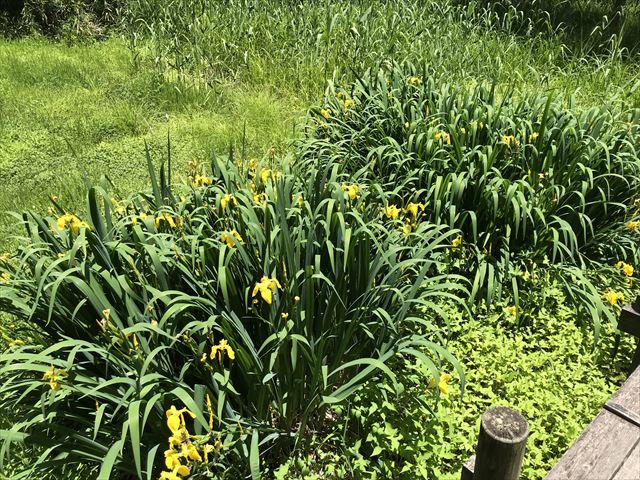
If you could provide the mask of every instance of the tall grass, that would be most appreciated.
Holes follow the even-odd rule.
[[[406,0],[381,1],[366,0],[344,3],[327,1],[307,3],[240,0],[213,3],[178,0],[169,3],[150,0],[135,0],[129,3],[124,22],[133,49],[148,46],[161,71],[178,73],[189,85],[212,85],[224,78],[251,83],[274,85],[280,88],[295,86],[299,95],[306,99],[313,99],[320,95],[328,78],[344,83],[382,59],[428,63],[435,71],[461,83],[480,80],[496,80],[500,85],[518,84],[519,89],[540,88],[540,84],[572,90],[579,84],[586,98],[602,96],[602,85],[628,92],[628,84],[637,72],[637,66],[627,64],[618,56],[593,61],[607,64],[600,72],[583,63],[582,56],[572,54],[557,35],[539,35],[534,32],[524,38],[506,29],[494,28],[496,19],[493,11],[459,5],[450,0],[417,2]],[[634,99],[637,103],[640,96],[636,91]]]

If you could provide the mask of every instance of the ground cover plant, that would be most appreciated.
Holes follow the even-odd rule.
[[[605,106],[581,111],[548,95],[517,96],[482,85],[472,89],[453,89],[448,83],[433,78],[427,70],[417,71],[413,65],[389,65],[373,69],[350,87],[331,89],[324,103],[316,109],[308,138],[300,143],[300,162],[315,165],[325,159],[338,163],[358,181],[374,184],[387,192],[387,216],[405,218],[408,231],[415,217],[461,230],[457,245],[471,247],[451,271],[456,271],[464,265],[473,282],[472,299],[500,300],[504,292],[518,304],[526,293],[528,281],[541,265],[565,281],[567,293],[592,318],[596,328],[603,315],[615,324],[615,317],[605,308],[602,294],[580,270],[624,263],[637,264],[639,259],[637,222],[640,211],[640,109],[617,110]]]
[[[54,201],[57,215],[44,217],[31,213],[24,217],[32,244],[2,262],[1,308],[33,326],[28,332],[34,342],[16,341],[0,358],[2,408],[21,412],[20,420],[2,434],[5,454],[14,439],[47,448],[42,455],[14,479],[60,468],[63,475],[78,464],[102,478],[176,476],[233,478],[250,473],[254,479],[303,441],[302,431],[320,429],[331,405],[339,405],[369,379],[402,390],[388,364],[399,355],[415,357],[437,377],[443,363],[456,363],[443,346],[435,316],[437,298],[463,291],[455,276],[439,274],[438,267],[454,231],[425,223],[407,238],[394,224],[380,224],[376,199],[337,178],[334,168],[318,170],[309,183],[257,166],[244,177],[229,163],[214,163],[213,179],[193,164],[190,176],[193,190],[176,201],[163,174],[154,184],[154,196],[135,196],[113,204],[102,186],[89,189],[87,218],[83,220]]]

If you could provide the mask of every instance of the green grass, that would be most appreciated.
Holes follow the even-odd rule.
[[[294,123],[300,116],[301,105],[295,96],[277,95],[266,85],[259,89],[239,84],[221,84],[208,91],[181,93],[178,85],[164,82],[147,63],[134,68],[129,51],[119,39],[112,39],[107,42],[73,46],[36,40],[0,41],[0,145],[0,211],[18,211],[25,208],[46,209],[48,194],[59,195],[72,205],[80,205],[83,194],[81,178],[86,173],[93,181],[105,173],[123,193],[145,186],[147,178],[143,143],[148,142],[158,161],[166,155],[167,133],[171,138],[172,153],[177,172],[186,172],[186,163],[193,158],[208,159],[214,153],[228,152],[230,144],[240,148],[246,131],[246,147],[249,155],[262,157],[272,146],[282,150],[292,135]],[[0,246],[8,242],[7,236],[16,233],[11,218],[5,215],[0,220]]]

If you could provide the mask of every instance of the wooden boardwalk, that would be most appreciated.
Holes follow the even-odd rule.
[[[632,374],[612,399],[608,401],[594,420],[553,468],[544,480],[640,480],[640,366]]]

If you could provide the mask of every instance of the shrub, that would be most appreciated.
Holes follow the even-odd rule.
[[[55,215],[23,214],[30,242],[1,264],[0,307],[29,323],[29,342],[15,342],[0,358],[0,408],[20,412],[20,418],[11,429],[2,431],[5,454],[11,442],[22,441],[44,449],[28,470],[13,478],[26,478],[34,472],[67,469],[81,463],[100,478],[153,477],[161,470],[163,450],[168,474],[229,478],[266,471],[296,447],[304,448],[308,432],[320,432],[331,417],[331,408],[347,400],[365,381],[399,393],[403,387],[387,364],[399,356],[415,358],[436,376],[443,361],[455,362],[443,347],[436,316],[438,297],[455,296],[461,286],[456,278],[438,273],[454,231],[421,221],[412,233],[403,232],[401,221],[380,221],[381,206],[367,189],[344,183],[333,165],[301,179],[289,173],[278,174],[264,166],[236,167],[229,161],[213,161],[213,179],[192,163],[189,190],[172,193],[163,168],[159,182],[152,176],[153,192],[111,202],[105,184],[88,189],[88,217],[82,220],[52,199]]]
[[[30,0],[14,1],[2,8],[5,14],[0,25],[0,31],[12,35],[36,32],[49,36],[57,36],[63,33],[75,37],[85,37],[99,35],[105,28],[115,24],[119,17],[123,2],[119,0]]]
[[[603,313],[615,321],[583,269],[587,266],[615,265],[619,260],[637,264],[640,259],[638,248],[640,192],[640,124],[640,110],[618,113],[605,107],[579,111],[552,98],[534,94],[520,98],[508,91],[500,95],[491,87],[455,90],[445,82],[438,86],[426,71],[418,72],[412,65],[381,65],[347,88],[330,87],[322,106],[311,110],[311,123],[307,137],[299,145],[300,162],[314,166],[319,162],[340,163],[346,172],[395,196],[395,202],[405,206],[409,201],[424,204],[423,218],[435,224],[446,224],[461,231],[452,271],[468,271],[473,282],[472,298],[484,298],[490,302],[500,299],[505,287],[518,303],[523,285],[536,268],[544,266],[564,278],[569,295],[577,299],[576,304],[585,305],[595,323]]]

